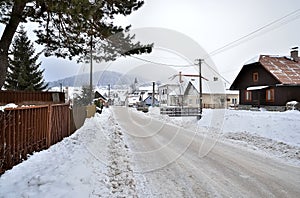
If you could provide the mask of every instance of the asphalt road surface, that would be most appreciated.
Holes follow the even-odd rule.
[[[124,107],[114,107],[113,112],[118,123],[123,130],[129,147],[132,152],[133,168],[136,176],[137,190],[140,197],[296,197],[300,197],[300,168],[284,164],[276,160],[256,152],[252,152],[241,147],[237,146],[201,135],[201,129],[194,131],[190,131],[178,126],[172,125],[162,120],[153,119],[143,114]]]

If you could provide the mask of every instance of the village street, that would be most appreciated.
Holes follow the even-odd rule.
[[[298,197],[300,190],[300,173],[299,168],[283,164],[275,160],[248,151],[244,149],[202,136],[200,129],[195,132],[189,131],[174,125],[170,125],[162,121],[150,118],[130,109],[121,107],[114,107],[113,110],[116,120],[125,135],[125,139],[129,145],[131,152],[133,164],[133,170],[135,175],[138,193],[141,197],[150,196],[158,197],[162,196],[167,197]]]
[[[299,131],[299,111],[281,112],[258,112],[227,110],[225,117],[219,117],[226,121],[223,135],[219,136],[217,132],[208,130],[205,125],[209,123],[211,113],[215,112],[220,116],[220,110],[213,110],[205,109],[203,118],[198,122],[195,117],[187,118],[173,118],[159,114],[159,108],[153,108],[147,113],[140,112],[133,108],[119,107],[104,108],[102,114],[97,114],[93,117],[86,119],[84,125],[73,134],[47,149],[33,154],[28,159],[5,172],[0,178],[0,197],[50,197],[140,197],[298,197],[300,192],[299,147],[298,137]],[[258,124],[264,119],[269,119],[268,123],[277,129],[259,124],[265,130],[270,130],[273,135],[258,136],[243,131],[259,131]],[[252,125],[248,125],[241,120],[252,121]],[[243,125],[241,130],[235,122]],[[275,135],[280,132],[280,137]]]

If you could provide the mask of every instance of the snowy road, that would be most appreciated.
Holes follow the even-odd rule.
[[[122,128],[125,135],[125,139],[129,145],[134,163],[133,166],[136,182],[137,194],[143,197],[147,196],[154,197],[298,197],[300,193],[300,168],[283,164],[275,160],[244,149],[240,147],[236,147],[214,139],[211,139],[201,135],[201,128],[196,132],[186,130],[182,128],[167,123],[161,120],[151,118],[126,108],[116,107],[113,110],[116,120]]]

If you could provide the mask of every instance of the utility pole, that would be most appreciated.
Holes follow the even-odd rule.
[[[153,92],[152,93],[152,107],[154,107],[155,103],[155,83],[153,80],[152,89]]]
[[[93,43],[93,37],[91,34],[90,39],[90,101],[92,104],[93,94],[93,81],[92,83],[93,77],[93,55],[92,57],[93,53],[92,55],[93,46],[92,41]]]
[[[197,116],[197,119],[200,120],[202,116],[202,107],[203,109],[202,104],[202,77],[201,70],[201,66],[203,59],[197,59],[199,67],[199,116]]]
[[[110,91],[111,87],[109,83],[108,85],[108,101],[109,105],[111,105],[110,102],[111,101],[110,98]]]

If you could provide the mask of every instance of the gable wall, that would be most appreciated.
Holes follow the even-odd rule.
[[[267,71],[260,63],[256,63],[254,64],[246,65],[244,66],[232,85],[231,88],[231,90],[240,90],[245,89],[248,87],[255,86],[274,85],[280,83],[273,75],[268,72]],[[256,82],[253,81],[253,73],[258,73],[258,81]]]

